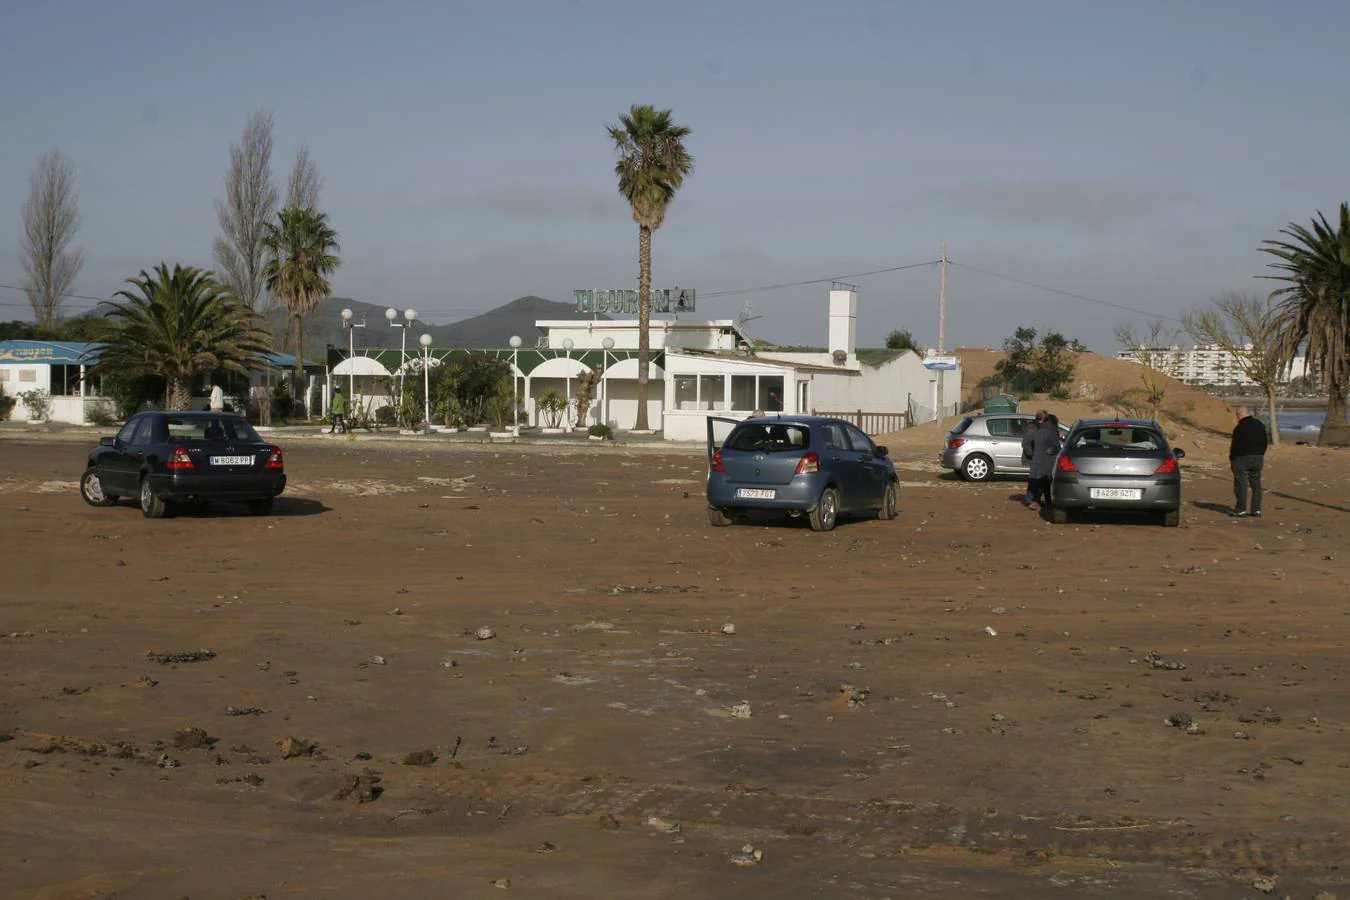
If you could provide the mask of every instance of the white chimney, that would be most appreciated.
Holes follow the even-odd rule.
[[[845,361],[854,359],[857,347],[857,294],[854,288],[836,288],[830,290],[829,303],[828,350],[834,359],[839,360],[839,352],[843,352]]]

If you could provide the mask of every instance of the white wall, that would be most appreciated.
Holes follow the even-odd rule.
[[[544,332],[550,349],[561,350],[565,339],[572,338],[575,351],[602,349],[604,337],[613,337],[615,349],[636,350],[639,343],[639,330],[637,320],[598,321],[542,320],[535,323]],[[735,323],[731,320],[695,321],[673,321],[653,320],[650,324],[649,334],[652,351],[670,348],[709,350],[736,350]]]

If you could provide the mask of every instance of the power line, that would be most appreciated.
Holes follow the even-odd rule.
[[[1080,294],[1050,287],[1014,277],[1005,275],[958,262],[954,260],[949,260],[950,265],[955,266],[994,278],[1003,280],[1051,293],[1083,301],[1094,304],[1118,309],[1174,322],[1181,323],[1179,319],[1151,311],[1136,308],[1121,304],[1097,299]]]
[[[782,283],[732,290],[713,292],[700,292],[699,298],[707,298],[728,297],[796,287],[809,286],[836,282],[846,279],[859,278],[924,267],[931,267],[939,264],[941,260],[932,260],[924,262],[897,266],[861,272],[849,273],[831,277],[805,280],[787,283]]]

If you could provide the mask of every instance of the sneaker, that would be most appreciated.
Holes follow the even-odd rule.
[[[1041,507],[1037,501],[1032,501],[1028,504],[1028,508],[1033,511],[1039,511]]]
[[[1261,517],[1262,515],[1261,510],[1255,510],[1251,512],[1251,517]]]
[[[1238,510],[1232,513],[1233,517],[1246,517],[1249,515],[1247,511],[1243,510]]]

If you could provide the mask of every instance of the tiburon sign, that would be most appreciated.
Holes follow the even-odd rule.
[[[639,291],[630,289],[610,290],[579,289],[574,291],[577,314],[599,314],[610,313],[638,315]],[[649,292],[652,313],[677,313],[695,310],[695,289],[677,289],[653,289]]]

